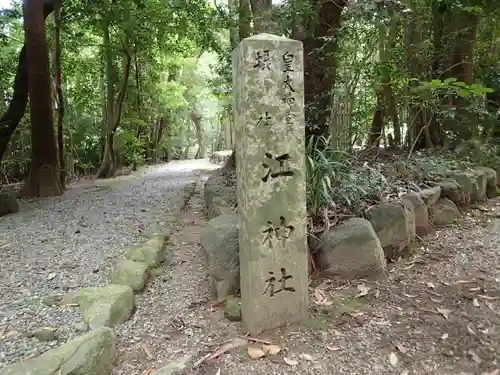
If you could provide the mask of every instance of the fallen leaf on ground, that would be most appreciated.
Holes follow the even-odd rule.
[[[415,298],[418,296],[416,295],[409,294],[405,293],[402,293],[402,295],[408,298]]]
[[[482,360],[474,351],[470,350],[469,349],[468,354],[471,356],[472,360],[478,364],[482,363]]]
[[[154,358],[149,349],[146,345],[147,344],[141,343],[140,345],[142,349],[148,358],[148,359],[152,360]]]
[[[394,352],[391,352],[389,355],[389,362],[392,366],[396,366],[397,365],[399,360],[397,356]]]
[[[50,273],[47,278],[49,280],[51,280],[55,278],[56,276],[56,274],[54,273]]]
[[[248,354],[251,359],[258,359],[264,357],[266,354],[262,348],[263,347],[253,345],[252,346],[248,346]]]
[[[476,332],[471,328],[469,324],[467,324],[467,329],[469,333],[470,334],[474,336],[476,335]]]
[[[336,346],[331,346],[327,345],[326,348],[330,351],[339,351],[340,349],[340,347]]]
[[[319,305],[324,305],[327,300],[327,298],[323,290],[318,287],[314,290],[315,303]]]
[[[496,296],[480,295],[477,296],[480,298],[485,299],[491,301],[498,300],[500,297]]]
[[[301,354],[301,358],[308,361],[312,361],[313,359],[311,355],[307,354]]]
[[[285,363],[291,366],[294,366],[298,365],[299,362],[296,360],[285,357],[283,358]]]
[[[395,342],[394,344],[398,350],[402,354],[406,354],[408,351],[409,350],[400,344],[401,343]]]
[[[244,339],[238,337],[227,341],[224,343],[214,351],[210,353],[208,353],[195,363],[193,364],[193,368],[197,367],[202,363],[207,360],[211,360],[216,358],[230,350],[247,345],[248,345],[248,341]]]
[[[367,295],[369,290],[367,286],[363,284],[361,284],[357,286],[358,293],[355,296],[355,298],[359,298]]]
[[[281,351],[281,347],[277,345],[263,345],[262,348],[265,353],[270,355],[272,356],[276,355]]]
[[[494,370],[490,372],[485,372],[480,375],[500,375],[500,369],[495,369],[497,370]]]
[[[449,315],[452,311],[448,309],[445,309],[437,308],[437,310],[444,318],[448,320],[449,316]]]
[[[448,333],[444,333],[441,337],[441,340],[444,340],[448,338],[449,336],[449,334]]]

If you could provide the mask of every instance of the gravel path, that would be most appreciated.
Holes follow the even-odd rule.
[[[390,265],[387,277],[376,281],[358,280],[345,283],[313,277],[310,286],[310,318],[300,324],[263,333],[258,338],[272,342],[282,349],[278,355],[255,360],[250,359],[244,346],[220,354],[214,361],[206,361],[194,370],[186,370],[182,375],[248,374],[261,375],[322,375],[339,374],[402,375],[500,375],[500,367],[500,199],[489,202],[479,210],[470,210],[458,224],[439,231],[415,246],[414,254]],[[204,224],[202,216],[203,202],[200,189],[192,198],[187,211],[181,217],[181,223],[171,239],[164,273],[155,279],[142,295],[137,296],[138,310],[132,319],[117,328],[120,356],[112,375],[144,375],[188,354],[194,361],[220,348],[221,344],[245,334],[240,323],[233,323],[224,318],[222,308],[211,306],[208,280],[203,269],[204,259],[198,243],[199,233]],[[366,291],[365,295],[359,296],[360,291]]]
[[[83,287],[102,285],[105,281],[109,268],[127,246],[139,243],[144,240],[142,233],[163,227],[168,218],[179,211],[184,202],[183,188],[193,180],[199,180],[199,174],[195,170],[215,168],[206,161],[177,162],[145,168],[131,175],[105,180],[76,182],[60,197],[20,202],[20,213],[0,218],[0,367],[23,358],[31,357],[60,344],[75,334],[75,326],[83,317],[71,309],[66,310],[43,303],[43,296],[63,293]],[[38,329],[43,327],[57,328],[58,340],[40,341],[30,337]]]

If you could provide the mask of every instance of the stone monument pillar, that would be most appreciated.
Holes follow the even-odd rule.
[[[302,42],[268,34],[259,34],[242,40],[233,53],[233,80],[238,211],[242,318],[246,329],[253,334],[288,323],[293,323],[308,316],[308,259],[307,236],[304,103],[303,70],[303,49]]]

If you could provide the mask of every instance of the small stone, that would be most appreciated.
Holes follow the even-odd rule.
[[[58,339],[58,337],[57,330],[53,328],[49,327],[45,327],[37,330],[34,333],[34,337],[40,341],[54,341]]]
[[[78,332],[87,332],[88,328],[88,325],[83,321],[79,322],[77,322],[74,326],[75,330]]]
[[[50,295],[43,297],[42,301],[43,303],[44,304],[48,306],[56,305],[61,301],[63,296],[61,295],[55,294],[57,295]]]
[[[240,300],[236,298],[231,298],[226,301],[224,305],[224,314],[225,318],[229,320],[234,322],[241,321],[241,309]]]

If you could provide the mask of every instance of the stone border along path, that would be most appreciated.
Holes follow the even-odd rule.
[[[26,375],[30,374],[51,375],[103,375],[111,372],[117,358],[117,337],[111,328],[116,327],[131,318],[136,309],[136,299],[133,292],[139,293],[144,290],[154,271],[160,268],[164,258],[165,244],[176,225],[177,215],[168,219],[167,227],[160,232],[151,233],[148,240],[139,245],[130,247],[125,258],[115,263],[110,272],[108,285],[97,287],[89,287],[63,295],[58,294],[45,296],[40,303],[51,306],[57,306],[63,310],[77,308],[83,316],[83,321],[78,324],[77,331],[83,332],[90,331],[40,355],[12,364],[0,369],[0,375]],[[57,338],[56,329],[47,326],[32,333],[37,340],[56,342]],[[178,213],[184,211],[191,197],[195,192],[201,178],[195,177],[197,181],[189,183],[183,187],[183,202]],[[5,325],[0,333],[2,337],[9,327]],[[204,170],[199,168],[200,175]]]

